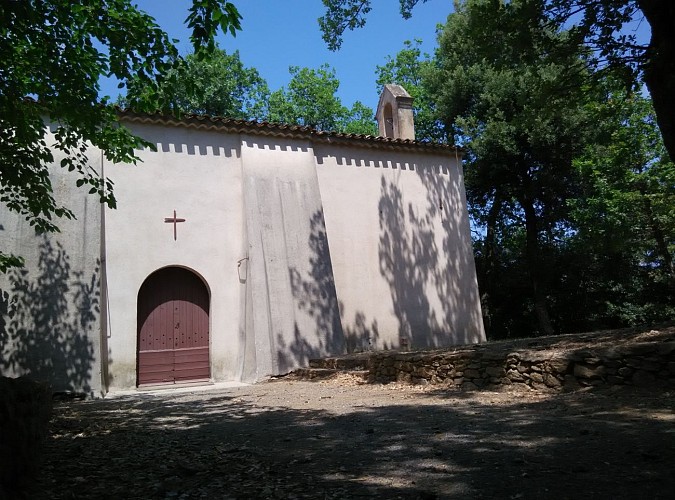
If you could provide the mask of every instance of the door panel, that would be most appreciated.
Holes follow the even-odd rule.
[[[210,378],[209,345],[209,295],[205,285],[195,274],[183,268],[172,267],[162,269],[149,276],[141,287],[138,297],[138,385],[147,384],[206,379]]]

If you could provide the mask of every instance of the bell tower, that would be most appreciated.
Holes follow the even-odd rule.
[[[411,140],[415,140],[414,121],[413,109],[412,108],[413,99],[402,86],[395,84],[386,84],[380,97],[376,114],[380,136],[393,139]]]

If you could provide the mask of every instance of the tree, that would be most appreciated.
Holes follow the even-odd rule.
[[[378,92],[382,91],[383,86],[389,83],[394,83],[403,86],[413,99],[413,107],[415,119],[415,134],[417,140],[430,140],[442,142],[448,140],[443,124],[438,120],[435,105],[425,85],[424,79],[433,69],[433,62],[427,53],[422,55],[420,48],[421,40],[415,40],[414,42],[408,41],[404,42],[404,48],[396,54],[394,58],[388,57],[385,65],[376,67]]]
[[[245,68],[237,50],[231,55],[216,47],[212,52],[201,56],[190,54],[174,68],[170,69],[160,83],[158,88],[152,87],[142,90],[140,84],[136,91],[136,100],[143,99],[147,92],[156,93],[158,103],[164,112],[202,114],[247,120],[263,120],[267,118],[268,112],[269,89],[266,82],[255,68]],[[128,98],[120,99],[120,104],[125,107],[135,107],[135,103]]]
[[[427,71],[419,71],[421,56],[404,47],[404,58],[387,61],[388,77],[401,69],[423,76],[418,80],[455,142],[467,148],[466,176],[468,200],[476,236],[474,248],[486,328],[491,338],[551,331],[584,331],[668,320],[675,314],[675,283],[673,272],[675,244],[675,170],[664,147],[650,103],[633,89],[652,54],[618,29],[650,4],[664,6],[664,2],[609,0],[476,0],[454,3],[457,10],[441,33],[440,46]],[[333,27],[350,29],[349,18],[366,15],[370,2],[327,2],[335,14]],[[403,6],[410,9],[417,1],[402,1]],[[664,125],[657,123],[665,138]]]
[[[570,258],[567,275],[570,288],[584,292],[568,293],[569,298],[576,295],[578,299],[565,307],[570,310],[583,309],[589,327],[647,323],[666,320],[675,315],[675,269],[673,263],[675,248],[675,166],[669,161],[656,126],[651,103],[638,94],[629,94],[614,81],[608,80],[600,90],[601,94],[590,110],[594,117],[596,138],[574,162],[580,176],[581,188],[577,198],[571,200],[573,229],[567,242]]]
[[[357,101],[350,110],[343,106],[336,94],[339,87],[339,82],[333,69],[325,64],[317,69],[290,67],[289,71],[292,77],[287,87],[279,89],[271,94],[269,105],[269,121],[313,127],[318,130],[370,134],[375,132],[372,110]],[[366,117],[371,116],[370,120]]]
[[[341,131],[345,133],[356,134],[361,134],[375,136],[379,134],[376,121],[375,122],[373,110],[359,101],[356,101],[348,112],[343,125],[341,127]]]
[[[120,80],[120,87],[129,86],[132,96],[137,84],[146,89],[156,89],[159,82],[180,59],[176,49],[151,16],[141,11],[128,0],[26,0],[0,3],[0,166],[0,202],[25,217],[38,232],[58,230],[55,218],[72,218],[74,213],[54,200],[47,167],[59,155],[61,166],[77,173],[77,185],[86,187],[111,207],[115,206],[111,182],[101,177],[99,172],[89,163],[85,152],[88,144],[98,147],[110,162],[136,162],[134,148],[147,144],[118,123],[116,110],[108,98],[99,96],[101,77],[114,77]],[[214,34],[219,29],[233,33],[240,28],[240,16],[233,4],[222,0],[194,0],[186,21],[192,32],[191,40],[196,53],[201,55],[215,47]],[[137,103],[140,108],[157,108],[157,93],[148,91]],[[0,253],[0,271],[21,263],[21,258]],[[47,131],[46,123],[51,123],[56,131],[50,136]]]
[[[365,26],[368,13],[371,11],[371,0],[322,0],[326,10],[325,15],[318,19],[323,38],[330,50],[338,50],[342,43],[342,38],[345,30],[352,30]],[[400,11],[403,17],[407,19],[411,16],[413,8],[420,0],[400,0]]]
[[[646,84],[650,94],[665,147],[671,158],[675,158],[675,4],[670,0],[548,0],[548,14],[558,22],[572,24],[580,40],[590,45],[597,53],[597,63],[630,70],[633,83],[639,82],[641,77]],[[634,33],[626,33],[621,30],[627,23],[643,15],[651,29],[651,38],[647,44],[639,44]]]
[[[588,43],[597,53],[596,64],[608,63],[615,68],[629,69],[632,85],[638,84],[641,76],[648,87],[653,103],[659,128],[666,148],[671,158],[675,158],[675,3],[670,0],[545,0],[546,13],[553,25],[564,25],[570,28],[578,44]],[[371,0],[323,0],[327,12],[319,21],[324,39],[332,51],[340,48],[344,31],[365,26],[367,14],[371,11]],[[644,16],[651,28],[651,39],[647,45],[636,43],[635,35],[627,34],[621,30],[626,23],[640,15]],[[415,5],[426,0],[400,0],[401,14],[406,18],[410,16]],[[509,0],[489,0],[494,7],[509,5]],[[543,0],[528,0],[534,4],[541,4]],[[462,5],[456,0],[455,5]]]
[[[490,309],[489,294],[498,288],[495,273],[498,269],[499,243],[509,240],[508,248],[517,251],[529,283],[532,309],[537,322],[535,330],[543,334],[552,334],[555,328],[550,313],[549,282],[553,281],[548,260],[569,218],[567,200],[574,195],[575,177],[572,160],[582,150],[586,136],[585,93],[586,77],[583,56],[569,33],[550,23],[542,8],[544,3],[525,0],[514,0],[505,5],[485,0],[470,0],[457,7],[440,34],[435,69],[429,79],[429,93],[444,124],[456,143],[464,145],[468,150],[466,172],[468,194],[474,217],[487,228],[479,261],[483,278],[483,292],[488,294],[486,309]]]

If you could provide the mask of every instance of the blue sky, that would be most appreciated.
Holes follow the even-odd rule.
[[[234,0],[235,4],[243,16],[242,29],[235,38],[221,34],[218,38],[220,46],[228,52],[239,50],[243,62],[246,66],[255,67],[267,81],[271,90],[276,90],[289,81],[288,67],[292,65],[315,68],[326,62],[335,69],[340,83],[339,96],[344,106],[349,106],[358,99],[372,108],[376,107],[378,97],[375,86],[375,66],[384,64],[388,55],[394,56],[403,46],[404,40],[423,39],[423,50],[430,53],[434,50],[436,38],[435,31],[437,23],[444,23],[452,8],[452,0],[429,0],[415,8],[412,19],[405,20],[400,16],[398,0],[373,0],[373,9],[370,13],[365,27],[345,34],[342,48],[336,52],[329,51],[322,39],[317,20],[325,12],[321,0]],[[184,54],[190,51],[189,34],[183,23],[191,0],[138,0],[138,6],[153,16],[159,24],[171,37],[179,39],[178,49]],[[103,82],[102,94],[116,97],[119,92],[114,82]]]

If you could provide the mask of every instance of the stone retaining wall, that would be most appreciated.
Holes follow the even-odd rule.
[[[372,353],[369,362],[369,381],[382,383],[399,382],[418,384],[447,384],[467,389],[518,384],[540,390],[571,390],[585,386],[608,385],[633,385],[637,386],[656,385],[675,388],[675,340],[661,343],[641,343],[625,346],[596,349],[583,349],[564,352],[549,350],[513,350],[479,346],[463,350],[436,352],[388,352]]]

